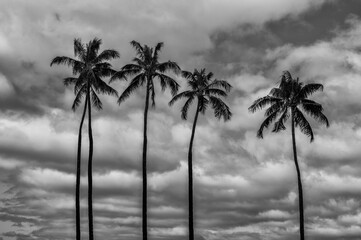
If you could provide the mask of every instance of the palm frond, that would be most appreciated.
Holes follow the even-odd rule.
[[[193,101],[195,97],[194,95],[191,95],[187,100],[183,106],[181,110],[181,118],[184,120],[188,119],[187,118],[188,110]],[[199,111],[199,109],[196,110]]]
[[[272,104],[271,105],[265,112],[265,114],[264,114],[266,117],[270,115],[274,112],[277,111],[282,111],[286,109],[288,107],[284,101],[278,101],[280,102],[276,102]]]
[[[227,81],[223,80],[216,80],[218,79],[215,80],[211,83],[210,83],[208,88],[213,88],[215,87],[224,88],[226,92],[229,92],[231,90],[232,86]]]
[[[111,77],[109,81],[109,83],[111,83],[116,80],[127,80],[127,79],[126,75],[124,71],[116,71]]]
[[[123,92],[119,98],[117,102],[119,104],[125,100],[127,98],[140,86],[145,82],[145,78],[144,74],[140,74],[133,78],[133,79],[126,89]]]
[[[72,67],[73,76],[74,75],[76,75],[82,73],[85,69],[85,64],[82,62],[75,62],[75,63]]]
[[[146,68],[146,62],[143,60],[137,57],[136,57],[132,59],[132,62],[136,63],[133,65],[136,65],[142,68]]]
[[[154,50],[153,57],[153,61],[157,62],[158,61],[159,53],[161,49],[164,45],[164,44],[163,42],[159,42],[159,44],[158,42]]]
[[[83,65],[83,63],[75,59],[69,57],[63,56],[58,56],[56,57],[51,61],[50,66],[52,66],[54,64],[62,65],[66,65],[72,67],[76,64]]]
[[[189,98],[196,95],[194,91],[186,91],[182,92],[174,96],[168,104],[170,105],[168,106],[172,106],[174,103],[182,98]]]
[[[304,99],[316,92],[319,91],[323,91],[323,86],[324,85],[315,83],[311,83],[309,84],[305,84],[307,85],[303,86],[298,95],[302,99]]]
[[[84,44],[82,43],[80,38],[76,38],[78,39],[74,39],[74,53],[75,57],[79,57],[82,60],[84,60],[85,50]]]
[[[193,75],[192,72],[187,71],[183,70],[181,73],[181,75],[182,77],[187,79],[188,80],[192,79]]]
[[[329,127],[329,122],[327,118],[322,112],[323,110],[322,105],[315,102],[311,100],[305,99],[301,102],[301,106],[304,111],[312,117],[318,121],[324,124],[328,127]]]
[[[206,75],[206,69],[204,68],[199,71],[196,69],[195,69],[194,73],[195,75],[204,76]]]
[[[152,61],[153,63],[153,48],[150,47],[146,45],[143,46],[144,50],[144,57],[141,59],[144,59],[144,64],[149,66],[149,64],[150,66]]]
[[[95,74],[96,75],[101,78],[104,77],[110,77],[112,76],[117,72],[111,68],[111,64],[110,64],[106,62],[102,62],[104,63],[100,63],[96,64],[93,70]]]
[[[92,88],[91,91],[91,95],[93,107],[94,105],[97,110],[101,110],[102,108],[102,103],[101,101],[94,90]]]
[[[133,64],[127,64],[119,71],[114,73],[111,78],[109,82],[111,83],[112,82],[115,80],[120,79],[118,80],[124,79],[122,80],[127,80],[127,77],[138,74],[142,72],[142,68],[140,66]]]
[[[97,57],[100,46],[102,44],[102,40],[98,38],[94,38],[93,40],[89,41],[89,43],[87,45],[87,60],[90,61],[94,61],[96,58]]]
[[[103,61],[107,61],[112,59],[119,58],[120,56],[119,52],[115,50],[109,49],[107,50],[105,50],[98,55],[94,61],[96,63],[102,63]]]
[[[304,106],[308,107],[307,106],[311,107],[316,111],[323,111],[323,109],[322,105],[312,100],[308,99],[303,99],[300,101],[300,105],[303,107]]]
[[[162,73],[166,72],[167,71],[172,71],[176,74],[178,74],[182,71],[181,70],[177,63],[176,62],[168,61],[166,62],[165,62],[158,64],[157,69]]]
[[[254,101],[254,102],[248,109],[249,111],[253,113],[257,111],[262,109],[268,105],[276,103],[282,101],[282,99],[271,96],[264,96],[266,97],[262,97]]]
[[[171,90],[172,97],[173,96],[177,93],[179,88],[179,84],[172,78],[164,74],[159,73],[154,76],[156,76],[160,79],[162,90],[163,92],[168,86]]]
[[[142,66],[135,64],[125,64],[127,65],[123,66],[121,70],[124,71],[137,71],[135,70],[140,71],[142,70]]]
[[[78,77],[76,82],[75,83],[74,90],[74,94],[77,94],[84,85],[87,85],[88,82],[86,77],[86,73],[82,72],[84,73],[81,73],[79,77]]]
[[[86,95],[87,91],[87,87],[88,86],[84,85],[78,90],[80,91],[77,91],[76,96],[73,102],[72,106],[72,110],[75,111],[78,107],[79,106],[84,95]]]
[[[60,56],[56,57],[51,61],[50,66],[51,66],[54,64],[62,65],[66,65],[72,67],[73,75],[75,75],[82,72],[84,70],[85,66],[86,65],[82,62],[72,58],[64,56]]]
[[[114,96],[118,97],[118,92],[103,81],[100,77],[96,76],[94,83],[93,81],[93,86],[96,92],[100,92],[101,94],[105,94]]]
[[[212,96],[209,97],[211,105],[214,110],[214,116],[220,120],[223,116],[224,121],[230,120],[230,119],[232,115],[228,106],[219,98]]]
[[[209,103],[209,100],[204,97],[205,96],[200,96],[199,98],[198,96],[199,106],[199,111],[203,114],[205,114],[207,108]]]
[[[163,78],[161,77],[163,76],[158,76],[161,74],[155,74],[155,76],[157,76],[159,78],[161,86],[161,90],[164,92],[167,86],[167,85]]]
[[[211,80],[214,75],[213,72],[209,72],[206,76],[206,78],[209,82]],[[205,73],[205,69],[203,69],[204,71]],[[215,81],[216,81],[216,80],[215,79]]]
[[[208,88],[204,90],[204,93],[207,95],[215,96],[219,96],[226,97],[227,95],[228,94],[224,91],[220,89],[212,88]]]
[[[276,111],[274,112],[267,117],[266,118],[262,123],[258,131],[257,132],[257,137],[262,138],[263,138],[263,132],[264,128],[268,128],[271,123],[275,120],[280,113],[279,111]]]
[[[79,78],[70,77],[66,77],[68,78],[64,78],[63,82],[65,86],[68,86],[73,84],[75,85],[78,79]]]
[[[129,43],[134,47],[137,52],[137,54],[140,58],[144,59],[144,50],[140,43],[134,40]]]
[[[284,130],[287,128],[284,125],[284,124],[287,120],[289,117],[289,112],[287,107],[283,112],[279,119],[275,122],[274,127],[272,131],[273,132],[278,132],[282,130]]]
[[[105,68],[101,69],[96,69],[96,75],[102,78],[105,77],[111,77],[115,75],[117,71],[114,70],[110,68]]]
[[[278,88],[272,88],[269,94],[271,96],[278,98],[285,98],[284,95],[284,91],[282,89]]]
[[[112,67],[112,65],[108,62],[98,62],[100,63],[96,63],[94,66],[94,69],[111,69]]]
[[[302,113],[298,108],[294,108],[294,118],[295,126],[300,128],[301,132],[305,134],[306,136],[310,137],[310,141],[311,143],[314,139],[314,137],[312,129],[309,123]]]

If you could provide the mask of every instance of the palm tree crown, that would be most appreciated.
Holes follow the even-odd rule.
[[[102,80],[103,77],[109,77],[116,72],[111,68],[111,64],[106,61],[119,57],[119,53],[114,50],[105,50],[98,54],[100,46],[102,42],[101,39],[95,38],[85,45],[84,45],[79,38],[74,40],[74,54],[77,59],[64,56],[55,57],[52,61],[50,65],[57,64],[63,64],[72,67],[73,75],[80,75],[77,77],[68,77],[64,79],[65,86],[74,85],[74,92],[76,96],[73,103],[72,108],[75,111],[78,106],[79,106],[84,95],[86,95],[89,87],[89,92],[93,105],[98,109],[102,109],[102,103],[99,98],[98,94],[118,95],[116,91]]]
[[[287,70],[282,75],[280,84],[278,88],[273,88],[267,96],[258,99],[248,108],[252,113],[269,105],[271,106],[266,110],[265,115],[266,118],[261,125],[257,133],[258,138],[263,138],[263,130],[269,126],[274,120],[275,122],[273,132],[278,132],[286,129],[285,124],[286,120],[290,117],[290,112],[293,113],[293,119],[296,127],[299,126],[301,132],[310,137],[311,143],[314,139],[314,135],[311,126],[303,114],[305,112],[318,121],[324,124],[328,127],[329,123],[327,118],[323,113],[323,109],[322,105],[307,98],[315,92],[323,90],[323,84],[313,83],[304,85],[298,79],[293,79],[291,75]]]
[[[219,97],[226,97],[232,86],[228,82],[224,80],[212,80],[213,74],[212,72],[206,73],[205,69],[201,69],[199,72],[196,68],[193,73],[186,71],[182,71],[182,76],[188,80],[188,84],[191,89],[178,94],[169,102],[169,105],[173,105],[175,101],[183,98],[187,99],[184,105],[181,110],[181,117],[186,120],[189,107],[196,98],[198,99],[198,111],[204,114],[208,106],[211,105],[214,110],[214,114],[216,118],[221,119],[222,117],[225,121],[230,119],[232,115],[229,108]]]
[[[172,95],[176,94],[179,88],[179,84],[172,78],[164,74],[169,70],[177,73],[181,70],[180,69],[177,63],[170,61],[159,63],[159,53],[164,44],[161,42],[156,45],[154,49],[146,45],[143,46],[139,43],[133,40],[131,44],[135,49],[137,53],[137,57],[133,58],[133,63],[125,65],[120,71],[116,73],[112,76],[111,81],[118,79],[127,79],[128,76],[136,75],[132,80],[128,87],[124,91],[119,98],[118,101],[119,104],[131,95],[138,87],[142,86],[146,83],[151,94],[152,106],[155,107],[155,98],[154,79],[156,78],[160,80],[161,87],[163,92],[168,86],[171,90]]]

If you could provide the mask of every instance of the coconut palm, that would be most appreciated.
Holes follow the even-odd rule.
[[[57,64],[62,64],[70,66],[73,71],[73,75],[77,75],[77,77],[68,77],[64,79],[65,86],[74,85],[75,98],[72,107],[74,112],[80,105],[85,95],[85,101],[84,108],[80,124],[78,136],[78,144],[76,168],[76,189],[75,193],[76,221],[76,239],[81,240],[80,217],[80,184],[81,162],[81,140],[82,128],[86,112],[88,111],[88,125],[89,147],[88,174],[88,204],[89,226],[89,239],[93,240],[93,219],[92,196],[92,167],[93,141],[91,121],[91,108],[92,104],[98,110],[102,109],[102,103],[97,94],[105,94],[118,96],[117,91],[105,83],[102,79],[104,77],[109,77],[116,72],[111,68],[111,64],[106,61],[119,57],[119,53],[114,50],[105,50],[99,53],[99,48],[102,42],[101,39],[95,38],[85,45],[84,45],[79,38],[74,40],[74,51],[75,59],[70,57],[62,56],[55,57],[52,61],[50,65]]]
[[[120,96],[118,100],[118,105],[126,99],[137,89],[141,86],[145,85],[145,91],[146,95],[145,100],[144,117],[143,140],[142,170],[143,184],[142,209],[142,220],[143,240],[147,240],[147,160],[147,126],[149,102],[151,99],[152,103],[152,106],[155,107],[155,88],[154,81],[155,79],[159,80],[163,92],[168,86],[170,89],[173,96],[178,92],[179,84],[174,79],[165,74],[168,71],[172,71],[177,74],[180,70],[180,69],[177,63],[171,61],[163,62],[159,62],[159,53],[163,45],[162,41],[153,48],[146,45],[142,46],[139,42],[133,41],[130,44],[135,48],[137,56],[133,59],[133,63],[125,65],[117,73],[112,76],[111,81],[118,79],[126,80],[130,76],[134,76],[129,85]]]
[[[188,155],[188,189],[189,193],[188,197],[189,203],[189,240],[194,240],[193,202],[193,171],[192,152],[194,136],[199,113],[204,114],[209,105],[213,108],[215,117],[219,119],[223,118],[225,122],[230,119],[232,115],[229,108],[219,97],[226,97],[232,86],[224,80],[218,80],[216,79],[212,80],[213,75],[212,71],[207,74],[204,68],[199,71],[195,69],[193,73],[186,71],[182,71],[182,76],[187,79],[188,85],[191,89],[175,95],[169,103],[170,107],[175,102],[183,98],[187,99],[181,110],[181,115],[182,119],[186,120],[189,107],[195,99],[197,101],[197,105],[191,133]]]
[[[311,142],[314,140],[314,134],[310,124],[305,117],[304,113],[309,115],[321,123],[326,125],[328,128],[329,124],[327,117],[323,113],[323,109],[322,105],[312,100],[308,99],[309,96],[318,91],[323,91],[323,85],[316,83],[304,84],[297,79],[293,79],[291,75],[288,71],[284,71],[281,77],[279,88],[273,88],[267,96],[258,99],[249,107],[249,111],[254,112],[262,109],[269,105],[271,106],[266,110],[265,115],[266,118],[261,125],[257,133],[258,138],[263,138],[263,130],[269,126],[273,121],[274,123],[273,132],[278,132],[286,129],[285,122],[291,117],[292,140],[294,161],[297,173],[299,198],[299,209],[300,239],[304,240],[304,218],[303,195],[301,175],[297,157],[295,133],[295,127],[299,127],[302,133],[309,137]]]

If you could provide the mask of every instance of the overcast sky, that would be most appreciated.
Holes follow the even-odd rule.
[[[0,239],[71,240],[75,235],[74,198],[77,137],[81,111],[73,112],[71,106],[74,96],[72,88],[63,86],[62,78],[71,76],[71,70],[64,66],[48,66],[55,56],[73,56],[73,40],[80,37],[84,43],[96,37],[103,39],[102,49],[115,49],[120,52],[121,58],[110,62],[117,71],[136,55],[128,42],[135,40],[143,44],[153,45],[161,41],[165,43],[159,59],[176,61],[185,71],[204,67],[215,74],[215,78],[228,80],[234,87],[226,101],[234,114],[230,122],[217,121],[211,112],[200,116],[194,144],[195,198],[195,221],[197,240],[256,240],[271,239],[284,240],[297,239],[298,223],[297,179],[293,161],[290,129],[278,134],[267,131],[263,140],[256,138],[256,132],[262,121],[264,112],[250,114],[247,109],[256,98],[266,95],[277,83],[283,70],[287,70],[304,82],[316,82],[324,84],[324,91],[310,97],[322,104],[331,126],[327,128],[310,119],[315,135],[314,143],[297,131],[298,155],[303,176],[305,204],[306,232],[310,240],[357,240],[361,235],[361,23],[361,2],[357,0],[242,0],[132,0],[126,1],[106,0],[100,1],[78,0],[51,1],[47,0],[0,0],[0,135]],[[141,240],[141,158],[144,94],[142,89],[118,106],[114,97],[101,96],[104,109],[93,114],[94,152],[94,194],[95,236],[99,239],[114,239]],[[161,93],[158,86],[156,101],[157,107],[149,112],[149,234],[151,239],[184,239],[187,234],[187,150],[195,108],[191,108],[188,122],[180,119],[180,102],[170,108],[167,104],[171,97],[169,91]],[[87,231],[86,171],[82,175],[82,218],[84,237]],[[83,137],[83,170],[87,163],[87,133]],[[118,82],[111,85],[121,93],[127,83]],[[177,77],[184,90],[185,80]]]

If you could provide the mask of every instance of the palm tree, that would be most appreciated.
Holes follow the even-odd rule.
[[[73,75],[79,75],[76,77],[68,77],[64,79],[65,86],[74,85],[75,98],[72,107],[74,112],[79,106],[84,96],[85,96],[85,101],[84,108],[80,124],[78,136],[78,144],[76,168],[76,189],[75,193],[76,221],[76,239],[81,240],[80,219],[80,183],[81,161],[81,140],[82,128],[86,112],[88,111],[88,125],[89,147],[88,174],[88,204],[89,226],[89,239],[94,240],[93,231],[93,218],[92,195],[92,167],[93,141],[91,121],[91,104],[98,110],[102,109],[102,103],[97,94],[105,94],[118,96],[117,91],[105,83],[101,78],[105,77],[109,77],[116,72],[111,69],[111,64],[106,61],[119,57],[119,53],[114,50],[105,50],[98,55],[99,49],[102,42],[101,39],[95,38],[85,45],[81,41],[80,39],[74,39],[74,54],[76,59],[64,56],[55,57],[51,62],[50,67],[54,64],[64,64],[72,67]]]
[[[182,119],[186,120],[189,107],[196,98],[197,104],[195,116],[193,124],[188,153],[188,189],[189,193],[188,197],[189,203],[189,240],[194,240],[193,207],[193,182],[192,151],[195,132],[199,112],[204,114],[209,104],[213,108],[215,117],[219,119],[223,118],[225,122],[230,119],[232,115],[229,108],[219,97],[226,97],[232,86],[224,80],[212,80],[213,74],[211,71],[207,75],[205,69],[199,71],[195,69],[193,73],[185,71],[182,72],[183,77],[187,79],[190,90],[185,91],[174,96],[169,103],[170,106],[180,99],[185,98],[187,99],[181,110],[181,115]]]
[[[155,107],[155,94],[154,79],[158,79],[160,83],[163,92],[168,86],[171,90],[172,95],[174,95],[178,92],[179,84],[174,79],[166,75],[165,72],[170,70],[177,73],[181,70],[177,64],[177,63],[171,61],[163,62],[159,62],[159,52],[163,46],[162,42],[158,43],[155,48],[151,48],[146,45],[142,45],[134,40],[129,43],[135,48],[137,57],[133,58],[133,63],[125,65],[117,73],[112,76],[111,81],[118,79],[127,79],[127,77],[135,75],[131,82],[118,99],[118,105],[126,99],[138,88],[141,86],[146,85],[146,93],[144,113],[143,144],[142,169],[143,184],[142,209],[142,220],[143,240],[147,240],[147,161],[147,125],[149,102],[151,97],[153,107]]]
[[[257,133],[258,138],[263,138],[263,130],[269,126],[274,120],[275,122],[273,132],[278,132],[286,129],[285,124],[286,120],[291,117],[292,140],[294,161],[297,173],[299,198],[299,209],[300,239],[304,240],[304,218],[303,195],[301,176],[297,158],[296,142],[295,137],[295,127],[299,127],[302,133],[309,137],[311,142],[314,140],[314,135],[311,126],[302,112],[306,113],[321,123],[325,124],[328,128],[329,124],[327,117],[322,113],[323,109],[322,105],[307,98],[315,92],[323,90],[323,84],[311,83],[305,85],[297,79],[293,79],[291,75],[288,71],[284,71],[281,77],[279,88],[273,88],[267,96],[257,99],[248,109],[253,113],[269,105],[271,106],[266,110],[265,115],[266,118],[261,125]]]

